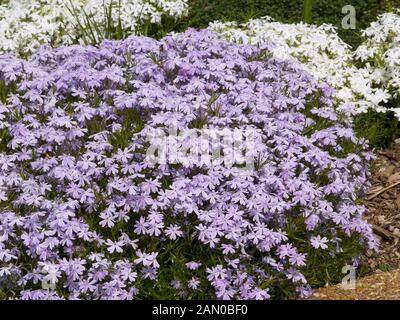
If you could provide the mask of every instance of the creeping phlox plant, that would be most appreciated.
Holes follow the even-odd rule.
[[[386,13],[380,16],[377,21],[373,22],[363,33],[365,40],[363,44],[356,50],[356,55],[365,65],[366,69],[372,74],[375,85],[383,88],[390,93],[392,100],[392,104],[389,108],[400,120],[400,14],[400,10],[392,13]]]
[[[328,275],[341,270],[346,263],[354,263],[362,247],[376,248],[377,244],[370,227],[363,219],[364,207],[356,201],[368,186],[367,160],[371,158],[364,141],[355,137],[346,117],[335,113],[331,87],[319,84],[293,62],[272,58],[269,45],[253,46],[227,42],[211,31],[189,29],[186,33],[172,35],[159,40],[134,36],[122,41],[106,40],[98,47],[71,46],[54,49],[44,46],[27,61],[8,55],[0,56],[1,101],[0,108],[0,217],[0,286],[6,297],[28,299],[86,299],[179,298],[266,299],[309,294],[311,284],[329,281]],[[222,132],[240,130],[252,132],[251,148],[244,142],[233,147],[238,154],[232,162],[218,161],[232,151],[218,134],[212,138],[225,147],[209,161],[195,156],[193,140],[184,133],[213,129]],[[179,157],[170,156],[164,161],[153,161],[162,151],[149,152],[160,131],[165,132],[165,143],[178,145]],[[240,158],[245,144],[254,165],[245,167]],[[181,135],[180,139],[169,132],[171,124]],[[212,142],[203,138],[203,148]]]
[[[219,33],[228,40],[242,43],[259,44],[267,41],[275,44],[273,51],[275,57],[289,59],[294,59],[300,62],[304,68],[320,81],[325,81],[336,90],[334,96],[339,100],[339,109],[353,109],[357,113],[364,113],[370,108],[379,111],[387,111],[381,105],[388,100],[389,96],[387,92],[379,88],[374,88],[372,76],[366,69],[360,69],[355,66],[354,59],[354,54],[349,45],[342,41],[333,26],[326,24],[319,26],[309,25],[301,23],[295,24],[285,24],[273,21],[269,16],[259,19],[255,19],[243,24],[238,24],[234,22],[221,22],[217,21],[210,24],[210,28]]]
[[[176,19],[187,14],[187,0],[7,0],[0,5],[0,52],[12,51],[24,54],[30,54],[40,45],[44,43],[50,43],[55,45],[82,42],[86,39],[92,43],[98,41],[107,36],[107,30],[120,27],[120,31],[129,34],[146,33],[143,27],[149,23],[160,24],[163,16]]]

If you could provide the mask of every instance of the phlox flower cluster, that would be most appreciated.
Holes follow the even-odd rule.
[[[55,45],[76,43],[82,40],[82,30],[80,26],[87,28],[88,19],[96,23],[101,28],[105,25],[106,17],[109,13],[110,4],[112,5],[111,16],[113,23],[117,24],[119,20],[124,31],[128,34],[135,34],[142,31],[141,26],[146,22],[160,24],[163,16],[167,16],[176,19],[187,14],[187,0],[57,0],[7,0],[0,3],[0,52],[17,52],[30,55],[40,44],[49,43]],[[101,31],[92,26],[88,32],[93,33],[96,39]]]
[[[210,28],[228,40],[241,43],[258,44],[271,41],[275,45],[273,52],[275,57],[285,59],[293,59],[297,61],[318,80],[326,82],[337,91],[333,95],[338,101],[338,108],[343,109],[353,109],[357,113],[365,112],[370,108],[379,111],[387,111],[382,106],[390,97],[386,90],[373,86],[373,76],[367,69],[355,67],[354,54],[351,48],[338,35],[336,30],[332,25],[326,24],[319,26],[310,25],[302,23],[288,24],[273,21],[269,16],[258,19],[254,19],[242,24],[234,22],[221,22],[217,21],[210,24]]]
[[[270,45],[257,46],[227,42],[210,30],[197,31],[190,29],[184,33],[171,35],[159,40],[136,36],[119,41],[106,40],[98,47],[77,45],[54,48],[43,46],[27,61],[8,54],[0,56],[0,84],[5,92],[0,107],[0,287],[10,299],[127,299],[169,296],[229,299],[267,299],[277,294],[276,287],[284,287],[293,294],[309,294],[308,276],[321,262],[339,257],[349,240],[372,249],[378,247],[369,224],[363,220],[364,207],[355,200],[368,189],[367,161],[372,157],[365,142],[356,138],[347,117],[336,113],[332,87],[317,81],[294,62],[273,58]],[[227,166],[223,163],[206,164],[196,159],[183,163],[154,163],[146,160],[146,151],[151,146],[147,138],[150,131],[166,127],[176,122],[180,131],[202,129],[207,127],[252,129],[255,137],[253,170],[242,170],[240,163]],[[191,141],[181,140],[184,147]]]
[[[364,63],[365,68],[372,76],[375,86],[382,88],[389,92],[393,101],[398,101],[389,109],[400,119],[400,51],[400,11],[398,11],[383,14],[366,29],[362,32],[366,40],[360,45],[356,51],[357,58]]]

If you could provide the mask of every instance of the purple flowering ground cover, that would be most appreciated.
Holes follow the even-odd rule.
[[[27,61],[8,55],[0,56],[0,290],[4,298],[41,299],[180,299],[273,299],[308,295],[311,287],[333,279],[346,263],[356,263],[362,248],[376,249],[377,244],[370,227],[362,218],[364,208],[358,200],[368,187],[368,162],[372,157],[364,140],[356,138],[346,116],[336,113],[331,89],[326,84],[319,84],[293,62],[272,59],[267,45],[260,47],[228,43],[209,31],[189,30],[184,33],[166,37],[158,41],[144,37],[133,37],[120,41],[105,41],[98,47],[71,46],[58,48],[43,47]],[[208,126],[227,129],[253,129],[256,137],[254,170],[242,170],[240,164],[209,163],[196,159],[182,163],[154,163],[145,156],[149,146],[148,135],[152,130],[166,128],[175,122],[180,130],[200,130]],[[181,143],[190,147],[190,139]]]

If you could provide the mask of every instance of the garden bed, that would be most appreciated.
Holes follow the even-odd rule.
[[[400,253],[400,138],[400,78],[400,19],[399,0],[375,1],[310,1],[278,1],[116,0],[0,0],[0,299],[241,299],[307,299],[317,287],[313,299],[362,299],[399,298]],[[321,287],[343,281],[343,267],[357,269],[357,288],[343,293],[339,286]],[[357,29],[347,31],[342,22],[348,4],[356,8]]]

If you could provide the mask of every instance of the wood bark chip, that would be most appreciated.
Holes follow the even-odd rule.
[[[385,188],[366,198],[366,200],[370,201],[371,200],[375,198],[385,192],[397,186],[398,185],[400,185],[400,181],[399,181],[395,183],[394,183],[391,185]]]
[[[392,240],[396,238],[400,238],[400,236],[389,231],[379,226],[373,224],[372,227],[373,227],[373,231],[378,235],[388,240]]]
[[[391,160],[398,161],[399,159],[394,153],[387,151],[386,152],[382,151],[378,153],[381,155],[385,155],[384,156]]]
[[[388,179],[388,183],[392,184],[393,183],[398,182],[396,181],[400,181],[400,172],[399,172],[392,174]]]

